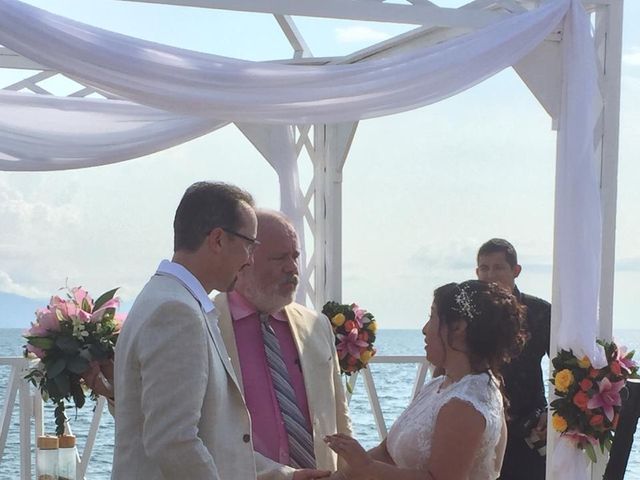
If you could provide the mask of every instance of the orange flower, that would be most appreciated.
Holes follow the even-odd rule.
[[[580,382],[580,387],[583,391],[587,391],[592,388],[593,384],[593,383],[590,379],[586,378]]]
[[[552,417],[552,425],[555,430],[559,432],[563,432],[567,430],[568,426],[566,419],[565,419],[561,416],[557,414],[553,414]]]
[[[355,328],[357,328],[357,323],[353,320],[349,320],[344,323],[344,327],[346,332],[350,332]]]
[[[594,427],[597,427],[602,426],[604,419],[603,415],[602,415],[596,414],[598,415],[595,415],[589,420],[589,424]]]
[[[585,356],[581,358],[583,359],[578,359],[578,364],[580,368],[582,368],[586,369],[592,366],[589,358],[588,356]]]
[[[590,368],[589,371],[589,377],[591,378],[595,378],[598,376],[599,372],[599,370],[592,368]]]
[[[618,376],[622,375],[621,374],[621,370],[620,365],[618,361],[613,361],[610,365],[610,369],[612,372],[614,374]]]
[[[364,350],[361,355],[360,357],[360,361],[366,365],[374,354],[374,352],[370,350]]]
[[[587,394],[583,391],[580,391],[575,394],[573,398],[573,402],[580,410],[585,411],[587,410],[587,404],[589,400],[589,398]]]
[[[567,392],[570,385],[574,383],[574,377],[570,369],[564,369],[558,372],[557,372],[554,378],[554,384],[556,389],[560,392]]]

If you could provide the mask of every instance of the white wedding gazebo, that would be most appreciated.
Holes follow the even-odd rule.
[[[319,307],[327,299],[340,299],[342,287],[341,222],[342,169],[360,121],[432,104],[473,86],[508,67],[513,67],[550,117],[557,132],[556,186],[553,277],[552,351],[563,347],[589,356],[596,365],[601,358],[595,339],[611,337],[612,321],[622,21],[622,0],[475,0],[459,8],[443,8],[428,0],[393,3],[377,0],[137,0],[152,3],[272,14],[293,48],[292,58],[267,62],[251,62],[176,48],[106,31],[46,12],[16,0],[0,0],[0,68],[29,70],[31,74],[0,91],[0,171],[38,171],[81,168],[129,160],[174,146],[233,122],[276,171],[280,184],[281,207],[302,234],[306,225],[313,238],[313,250],[306,248],[301,295]],[[314,58],[295,22],[295,16],[358,20],[414,25],[414,29],[360,51],[336,58]],[[567,462],[578,466],[581,453],[567,450],[569,457],[554,454],[555,433],[549,432],[548,478],[587,478],[586,467],[566,476]],[[66,97],[50,95],[40,83],[57,75],[71,79],[84,87]],[[314,174],[309,185],[300,185],[297,161],[304,150],[313,162]],[[602,461],[591,477],[601,478]]]

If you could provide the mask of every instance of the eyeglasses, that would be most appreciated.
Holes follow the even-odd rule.
[[[220,228],[227,233],[235,236],[244,240],[248,242],[247,249],[248,253],[253,253],[256,247],[261,244],[257,239],[242,234],[230,229],[223,227]]]

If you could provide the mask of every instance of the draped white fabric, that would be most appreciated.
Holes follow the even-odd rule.
[[[558,26],[567,10],[570,0],[553,0],[534,10],[513,16],[475,32],[438,45],[361,63],[346,65],[303,66],[238,60],[175,48],[110,32],[57,16],[18,1],[0,1],[0,43],[20,54],[52,69],[62,71],[81,82],[101,89],[131,101],[169,111],[249,123],[335,123],[397,113],[436,102],[470,87],[515,63],[532,50]]]
[[[594,153],[594,132],[601,103],[597,80],[596,60],[588,17],[578,2],[573,2],[570,13],[565,19],[563,31],[563,51],[564,73],[561,112],[559,121],[558,154],[556,170],[556,189],[555,261],[565,268],[558,268],[559,301],[557,306],[554,298],[554,308],[558,308],[562,319],[557,328],[557,343],[560,348],[571,349],[578,355],[588,355],[595,366],[604,366],[604,351],[593,342],[598,334],[598,300],[599,296],[602,230],[598,167]]]
[[[553,317],[559,320],[555,324],[557,349],[572,349],[577,356],[588,355],[595,367],[607,365],[604,353],[595,341],[599,332],[598,309],[601,264],[602,228],[598,173],[594,152],[594,130],[601,105],[597,81],[595,47],[590,34],[590,22],[580,3],[574,0],[564,21],[562,50],[564,71],[558,141],[558,154],[556,170],[555,235],[554,262],[557,266],[557,294],[552,300]],[[570,480],[585,480],[590,477],[586,455],[575,447],[568,438],[556,435],[556,444],[551,467],[555,477]]]
[[[64,98],[0,90],[0,170],[14,170],[25,171],[71,169],[113,163],[143,156],[174,146],[219,128],[229,122],[182,116],[128,102],[80,98]]]
[[[126,100],[119,102],[83,99],[65,99],[10,93],[0,93],[0,170],[25,170],[69,168],[103,164],[150,153],[206,133],[229,121],[258,124],[335,123],[397,113],[436,102],[474,85],[523,58],[563,22],[563,98],[559,120],[554,261],[557,266],[557,296],[553,297],[559,347],[590,356],[594,364],[601,360],[596,344],[601,250],[601,220],[598,174],[594,157],[594,127],[599,109],[595,52],[588,18],[579,0],[551,0],[534,10],[513,16],[478,31],[450,41],[377,60],[348,65],[300,66],[237,60],[179,49],[109,32],[57,16],[13,0],[0,0],[0,43],[45,66]],[[273,139],[279,138],[288,153],[280,158],[267,146],[264,154],[279,174],[283,207],[301,223],[302,213],[291,129],[273,128]],[[572,479],[588,478],[578,471]],[[256,130],[246,125],[245,132]]]

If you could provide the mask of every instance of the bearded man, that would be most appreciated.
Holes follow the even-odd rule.
[[[234,291],[217,295],[214,302],[219,313],[219,326],[252,418],[252,436],[255,450],[276,462],[299,468],[318,468],[332,470],[337,469],[337,456],[323,441],[324,436],[338,432],[351,435],[351,425],[330,323],[325,316],[294,302],[299,276],[299,248],[297,235],[291,223],[279,212],[259,210],[257,214],[258,222],[257,239],[259,243],[255,250],[253,264],[245,266],[238,275]]]

